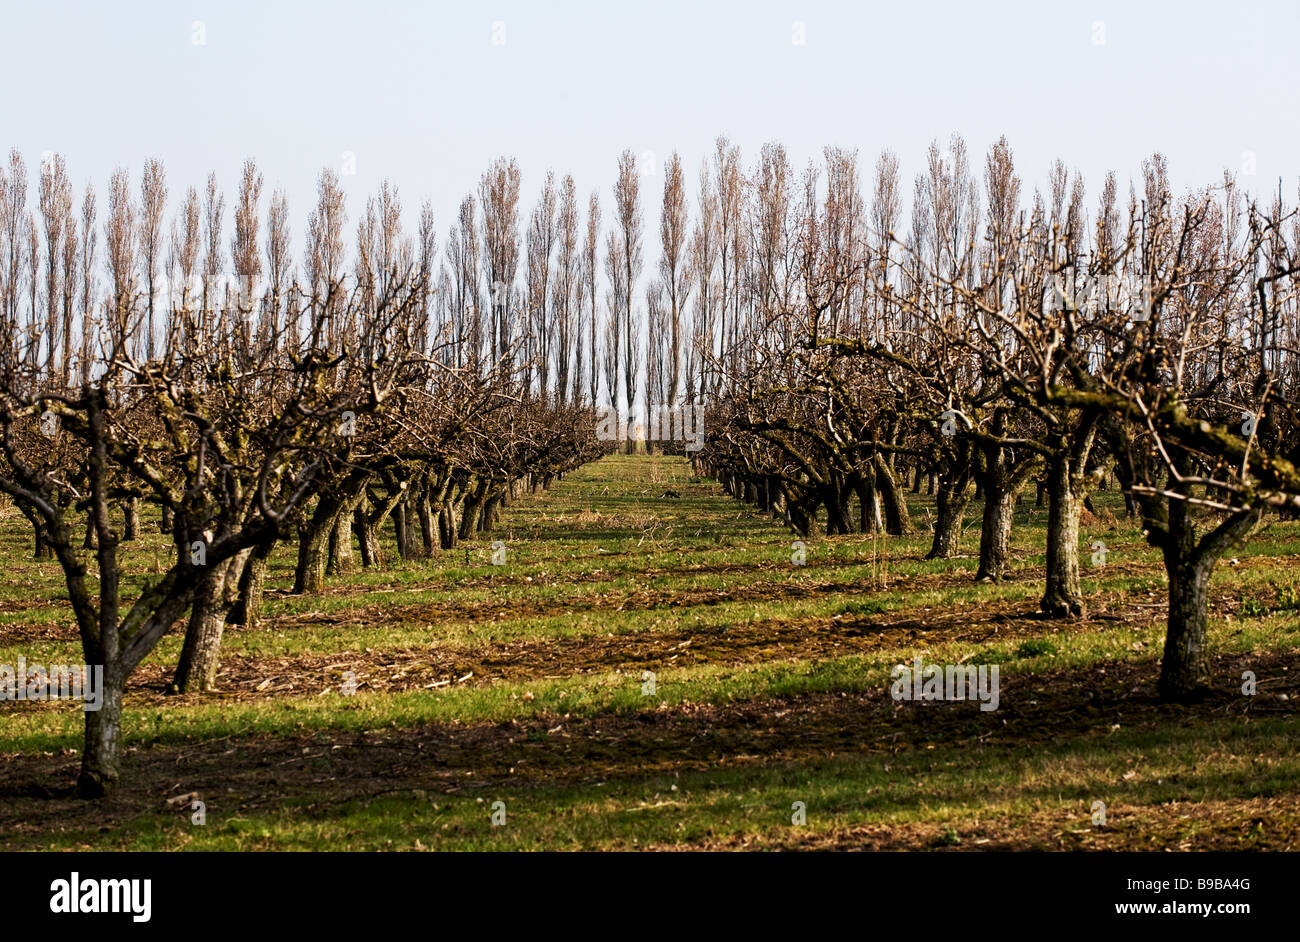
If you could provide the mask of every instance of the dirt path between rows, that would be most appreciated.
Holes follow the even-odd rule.
[[[220,700],[251,701],[285,695],[313,695],[339,689],[348,671],[360,691],[393,692],[620,672],[638,675],[643,671],[707,664],[732,667],[795,659],[813,661],[903,647],[920,653],[930,644],[957,642],[982,644],[1034,637],[1080,634],[1121,625],[1144,628],[1163,615],[1163,603],[1096,597],[1093,608],[1107,609],[1083,620],[1055,621],[1041,618],[1030,601],[998,601],[949,608],[913,607],[872,615],[858,615],[848,611],[827,617],[749,619],[726,624],[598,633],[597,629],[579,636],[522,640],[493,639],[471,644],[441,642],[431,625],[429,646],[389,650],[366,649],[281,656],[226,654],[221,658],[217,690],[200,696],[170,697],[165,692],[172,675],[171,665],[147,664],[134,674],[128,692],[128,709]],[[58,709],[56,704],[27,704],[26,709]]]
[[[1105,739],[1116,726],[1175,732],[1217,718],[1290,717],[1300,690],[1300,652],[1214,659],[1214,676],[1231,679],[1247,668],[1270,680],[1259,696],[1246,698],[1227,684],[1204,702],[1186,707],[1160,704],[1149,663],[1113,662],[1088,672],[1062,671],[1003,678],[1000,709],[989,715],[972,703],[899,703],[882,690],[709,704],[693,704],[587,718],[546,714],[500,724],[433,724],[404,729],[227,738],[223,741],[126,749],[123,774],[129,785],[113,798],[93,803],[79,802],[69,794],[77,765],[76,756],[8,756],[0,766],[0,844],[10,849],[36,847],[52,821],[61,829],[112,828],[142,813],[179,814],[165,809],[166,798],[194,790],[208,802],[209,812],[226,816],[271,812],[290,802],[305,802],[304,814],[328,817],[341,802],[397,793],[490,794],[491,788],[543,794],[555,786],[636,785],[650,777],[730,767],[800,764],[846,755],[879,756],[887,773],[890,756],[976,743],[988,748],[1031,747]],[[1145,827],[1115,828],[1093,842],[1062,836],[1061,822],[1053,818],[1010,836],[1003,824],[982,823],[962,846],[978,849],[985,837],[997,847],[1090,846],[1135,849],[1148,843]],[[798,847],[929,847],[935,841],[932,827],[884,827],[792,838]],[[1267,797],[1290,810],[1277,819],[1285,827],[1260,835],[1256,847],[1300,850],[1296,824],[1300,795]],[[1265,805],[1246,800],[1223,803],[1224,835],[1237,834]],[[1175,816],[1177,808],[1133,808],[1130,819]],[[721,838],[704,846],[751,846],[741,839]],[[931,769],[945,761],[945,752],[936,750]]]

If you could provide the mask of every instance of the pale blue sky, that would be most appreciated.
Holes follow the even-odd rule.
[[[682,152],[694,198],[696,169],[720,132],[741,145],[748,166],[765,140],[784,141],[797,169],[829,143],[859,148],[864,171],[887,144],[902,158],[909,193],[929,140],[960,130],[978,161],[998,134],[1007,133],[1026,184],[1042,186],[1050,161],[1059,155],[1085,173],[1091,209],[1107,168],[1128,179],[1155,148],[1166,152],[1177,188],[1216,181],[1224,168],[1240,170],[1244,151],[1256,154],[1256,176],[1241,179],[1249,187],[1271,191],[1280,175],[1292,200],[1300,167],[1300,3],[967,3],[671,2],[637,3],[159,2],[11,4],[0,37],[0,146],[19,146],[34,169],[44,150],[63,152],[79,188],[91,177],[102,188],[115,164],[125,164],[136,178],[147,155],[166,160],[173,209],[184,189],[215,169],[230,200],[244,156],[257,157],[269,189],[282,185],[289,194],[295,240],[302,234],[320,168],[355,153],[357,175],[343,178],[349,195],[349,235],[361,203],[385,175],[400,187],[410,226],[424,194],[434,199],[441,248],[456,204],[497,154],[515,155],[524,171],[524,217],[547,169],[573,173],[582,194],[597,186],[607,207],[619,151]],[[656,215],[661,175],[645,181],[646,222]],[[806,24],[806,46],[791,42],[795,22]],[[206,44],[194,45],[193,22],[202,22]],[[492,45],[496,22],[505,24],[505,44]],[[1104,44],[1094,43],[1094,23],[1104,23]]]

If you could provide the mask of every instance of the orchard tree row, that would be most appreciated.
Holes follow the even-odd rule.
[[[165,263],[158,263],[164,186],[161,166],[149,163],[137,201],[121,173],[111,183],[102,233],[96,225],[96,194],[87,191],[80,225],[67,216],[68,180],[57,157],[43,166],[40,185],[44,243],[22,213],[23,165],[15,156],[5,177],[5,276],[0,282],[5,339],[0,354],[0,488],[31,522],[36,554],[60,562],[87,664],[104,666],[103,709],[87,713],[79,791],[91,797],[112,789],[119,775],[122,698],[129,676],[174,625],[185,627],[173,688],[183,692],[208,690],[215,682],[223,630],[228,623],[257,624],[268,558],[278,543],[297,543],[294,592],[318,592],[327,573],[352,569],[354,537],[364,566],[383,565],[380,529],[391,521],[399,554],[414,559],[446,550],[492,526],[505,502],[599,456],[593,409],[534,378],[541,356],[518,336],[482,343],[439,293],[431,220],[426,208],[414,237],[403,234],[395,192],[387,186],[366,206],[349,268],[344,269],[344,201],[331,173],[322,174],[319,203],[309,216],[301,280],[292,274],[284,200],[273,196],[264,229],[260,224],[261,179],[252,163],[245,166],[229,249],[236,278],[222,280],[221,197],[211,179],[203,200],[191,189],[175,224]],[[173,549],[141,589],[128,577],[123,547],[156,524]],[[23,257],[48,260],[48,266],[23,274]]]
[[[1117,484],[1165,564],[1170,607],[1159,689],[1171,700],[1198,696],[1207,678],[1207,585],[1216,560],[1246,539],[1268,512],[1294,516],[1300,507],[1300,350],[1297,346],[1298,217],[1279,193],[1266,208],[1247,201],[1232,178],[1180,196],[1172,192],[1161,155],[1146,161],[1142,180],[1123,194],[1115,174],[1108,175],[1090,212],[1082,179],[1058,162],[1045,189],[1027,198],[1005,139],[991,147],[978,180],[959,136],[945,150],[933,144],[904,219],[897,159],[885,152],[865,193],[853,155],[828,149],[821,182],[815,169],[770,208],[778,250],[747,279],[764,286],[745,313],[741,335],[721,353],[705,448],[695,460],[734,494],[785,520],[797,533],[913,532],[905,491],[926,479],[934,496],[932,559],[954,555],[972,498],[983,499],[977,579],[999,581],[1007,570],[1015,501],[1031,481],[1047,502],[1046,574],[1041,611],[1050,618],[1081,616],[1080,517],[1093,489]]]

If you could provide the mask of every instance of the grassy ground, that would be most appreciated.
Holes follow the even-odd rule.
[[[87,805],[71,797],[82,714],[68,704],[0,703],[0,848],[248,849],[911,848],[1300,849],[1300,759],[1293,705],[1300,696],[1299,523],[1274,523],[1218,567],[1211,597],[1215,696],[1195,707],[1162,706],[1154,696],[1166,594],[1162,567],[1137,531],[1105,509],[1083,529],[1088,618],[1054,623],[1034,615],[1042,585],[1044,512],[1024,503],[1017,517],[1015,570],[1001,586],[974,585],[978,505],[959,558],[927,562],[926,501],[916,498],[917,536],[879,540],[859,536],[807,540],[805,566],[792,565],[792,536],[668,457],[613,457],[585,467],[549,491],[508,508],[498,531],[453,553],[338,578],[321,597],[290,597],[293,546],[273,557],[266,626],[227,634],[217,694],[168,698],[162,692],[182,640],[173,632],[135,677],[126,703],[124,786],[115,798]],[[29,532],[11,509],[0,523],[0,664],[81,662],[57,564],[30,560]],[[1000,704],[897,702],[889,694],[890,667],[920,654],[928,662],[1000,665]],[[131,552],[131,581],[148,580],[167,550],[155,532]],[[192,792],[202,797],[207,822],[195,825],[189,804],[166,801]],[[492,566],[490,541],[506,543],[506,565]],[[1094,542],[1106,543],[1105,563],[1088,567]],[[1257,676],[1257,695],[1241,694],[1243,671]],[[1093,824],[1095,803],[1105,803],[1105,825]]]

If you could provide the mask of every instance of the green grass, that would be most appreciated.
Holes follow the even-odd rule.
[[[1191,713],[1159,707],[1150,695],[1163,642],[1164,570],[1112,491],[1093,500],[1120,519],[1086,526],[1081,539],[1089,620],[1060,623],[1033,618],[1042,587],[1045,512],[1025,499],[1017,510],[1012,579],[997,585],[975,585],[977,531],[968,531],[956,559],[926,561],[925,496],[909,495],[919,532],[908,537],[806,537],[806,565],[792,565],[790,532],[693,475],[681,458],[607,457],[508,507],[496,531],[429,560],[399,561],[390,537],[386,566],[334,577],[320,597],[289,596],[295,547],[280,546],[271,561],[264,628],[227,631],[217,695],[168,699],[156,691],[179,655],[180,633],[169,634],[146,662],[125,704],[125,787],[109,806],[89,808],[69,798],[30,797],[33,784],[66,785],[80,745],[82,715],[65,704],[3,704],[0,716],[0,847],[233,849],[524,849],[682,846],[1129,846],[1300,847],[1294,718],[1278,706],[1298,667],[1300,523],[1272,522],[1216,569],[1211,591],[1215,686],[1231,695],[1244,668],[1258,671],[1261,695],[1247,705],[1228,699]],[[0,663],[81,661],[57,564],[30,558],[30,534],[12,509],[0,511]],[[950,716],[887,700],[890,669],[919,655],[931,663],[999,664],[1006,691],[998,711]],[[127,552],[126,594],[139,590],[168,548],[154,527]],[[194,789],[205,797],[208,823],[198,827],[162,799]],[[339,693],[340,673],[351,666],[366,683],[354,697]],[[1088,827],[1092,800],[1112,808],[1110,830]],[[490,565],[490,541],[506,542],[507,565]],[[412,664],[439,686],[402,684]],[[1106,564],[1089,566],[1090,544],[1106,542]],[[492,826],[492,802],[505,801],[507,825]],[[790,823],[794,801],[806,803],[807,824]],[[643,671],[655,672],[654,695],[643,693]],[[1268,828],[1252,826],[1267,805]]]
[[[1138,733],[1123,733],[1091,743],[1010,748],[971,747],[936,764],[934,753],[910,752],[886,760],[852,755],[809,759],[799,764],[747,765],[729,769],[649,774],[636,780],[558,786],[540,790],[521,785],[486,788],[481,795],[435,795],[420,789],[327,805],[303,798],[269,812],[225,814],[219,801],[212,801],[204,828],[151,813],[134,818],[109,840],[90,830],[61,832],[60,846],[114,844],[139,850],[184,848],[212,850],[421,849],[496,850],[618,848],[774,837],[789,840],[807,832],[843,830],[875,824],[944,826],[936,845],[959,844],[958,829],[992,817],[1012,828],[1047,809],[1062,810],[1064,823],[1087,829],[1091,803],[1101,795],[1113,806],[1217,801],[1247,792],[1260,796],[1288,793],[1300,772],[1300,758],[1285,749],[1292,725],[1272,720],[1241,732],[1220,721],[1200,731],[1209,740],[1230,736],[1243,748],[1281,756],[1264,764],[1238,752],[1187,763],[1199,740],[1190,735],[1171,741]],[[1125,781],[1115,757],[1140,753],[1144,759],[1141,775]],[[803,829],[792,824],[791,808],[796,801],[805,802],[807,818]],[[492,805],[504,801],[506,826],[492,826]]]

